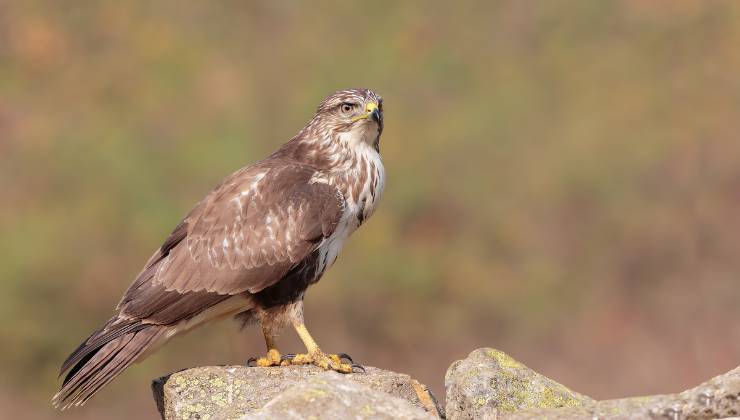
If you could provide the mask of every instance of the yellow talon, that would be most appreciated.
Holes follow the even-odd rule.
[[[307,353],[295,355],[288,364],[294,365],[311,364],[326,370],[333,370],[342,373],[352,373],[355,368],[364,372],[364,368],[358,365],[353,364],[352,359],[345,354],[328,354],[323,353],[311,336],[302,322],[294,325],[297,333],[306,347]],[[349,359],[350,363],[343,362],[343,358]]]
[[[344,363],[339,355],[333,354],[327,355],[319,350],[317,350],[311,353],[297,354],[288,362],[292,365],[299,365],[312,364],[320,368],[327,370],[333,370],[342,373],[353,373],[353,365],[348,363]]]
[[[282,358],[281,355],[277,349],[270,349],[267,353],[265,357],[260,358],[255,361],[255,365],[260,367],[264,367],[277,366],[281,365]]]
[[[339,356],[340,355],[334,354],[330,354],[326,356],[333,362],[337,364],[343,364],[343,362]]]

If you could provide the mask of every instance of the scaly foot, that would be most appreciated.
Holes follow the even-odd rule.
[[[333,370],[342,373],[365,372],[365,370],[360,364],[355,364],[350,356],[345,353],[335,354],[326,354],[317,349],[316,351],[302,354],[291,354],[285,355],[283,359],[291,365],[297,365],[312,364],[326,370]],[[349,363],[344,362],[346,359]]]
[[[280,353],[277,349],[270,349],[264,357],[258,358],[250,358],[247,362],[247,366],[252,367],[256,366],[261,367],[266,367],[283,365],[288,364],[285,359]]]

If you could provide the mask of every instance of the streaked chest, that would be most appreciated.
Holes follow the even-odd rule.
[[[375,212],[383,193],[385,185],[385,170],[380,156],[374,149],[369,149],[364,153],[358,154],[355,164],[343,171],[337,172],[322,180],[337,187],[341,192],[344,198],[344,210],[341,218],[333,234],[322,244],[320,251],[319,272],[326,270],[336,259],[346,239],[366,220]]]

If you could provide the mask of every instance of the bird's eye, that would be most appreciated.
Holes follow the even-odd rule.
[[[353,104],[349,103],[343,103],[342,105],[341,103],[340,109],[342,113],[347,114],[351,112],[354,108]]]

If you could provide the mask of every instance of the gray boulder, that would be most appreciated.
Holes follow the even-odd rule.
[[[284,406],[284,401],[291,401],[292,395],[282,395],[286,390],[326,372],[312,365],[271,367],[216,366],[187,369],[155,380],[152,384],[153,393],[163,419],[239,419],[246,415],[255,413],[276,397],[281,396],[275,404],[274,410]],[[440,416],[441,412],[433,396],[424,385],[406,375],[366,366],[366,372],[341,375],[341,378],[354,382],[382,395],[407,401],[413,407],[417,407],[434,416]],[[318,380],[330,383],[336,380],[336,376],[331,375]],[[322,400],[321,404],[342,404],[338,401],[329,402]],[[377,401],[377,395],[373,393],[367,397]],[[335,388],[332,395],[338,394]],[[366,403],[372,408],[370,400]],[[356,395],[354,401],[359,401]]]
[[[467,359],[455,362],[448,370],[445,380],[447,395],[446,413],[449,419],[500,419],[504,420],[565,419],[627,419],[644,418],[676,420],[729,418],[740,416],[740,367],[710,380],[696,387],[677,394],[645,396],[601,401],[595,401],[535,372],[498,350],[486,348],[473,351]]]
[[[624,419],[645,418],[675,420],[710,419],[727,418],[740,416],[740,366],[722,375],[716,377],[696,387],[677,394],[658,395],[599,401],[594,404],[575,408],[567,408],[552,410],[527,410],[504,417],[506,419],[515,419],[519,420],[532,419]]]
[[[579,407],[594,403],[592,399],[573,391],[550,379],[533,371],[501,351],[489,348],[474,350],[466,359],[454,362],[449,368],[445,377],[445,383],[447,400],[446,409],[447,418],[451,420],[466,419],[493,419],[500,415],[533,408]]]
[[[325,372],[297,384],[280,394],[254,413],[244,416],[241,420],[284,419],[308,420],[321,419],[375,419],[379,420],[406,419],[432,420],[438,418],[408,401],[371,388],[335,372]]]

